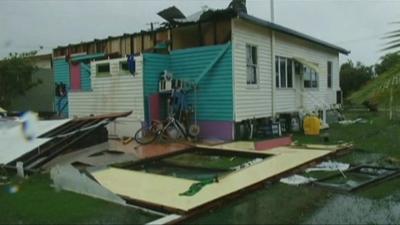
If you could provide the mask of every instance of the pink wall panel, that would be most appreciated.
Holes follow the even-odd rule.
[[[70,68],[71,78],[71,90],[80,90],[81,88],[81,74],[80,65],[79,63],[77,64],[71,64]]]

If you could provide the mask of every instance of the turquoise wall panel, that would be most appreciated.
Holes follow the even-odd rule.
[[[54,79],[56,83],[64,82],[69,90],[70,86],[70,70],[69,63],[64,60],[66,59],[57,59],[53,61],[53,64],[55,79]]]
[[[90,65],[84,63],[80,63],[81,77],[81,91],[91,91],[91,80],[90,75],[91,77],[90,69]]]
[[[207,67],[225,47],[225,45],[216,45],[212,46],[201,47],[172,51],[170,55],[150,54],[144,54],[144,72],[145,82],[144,86],[145,106],[147,106],[147,98],[150,94],[158,92],[158,80],[162,71],[167,68],[173,73],[175,79],[182,79],[188,81],[194,81]],[[205,76],[200,80],[197,92],[197,115],[199,120],[216,121],[233,121],[233,115],[232,60],[232,50],[230,45],[226,52]],[[188,92],[188,103],[194,105],[194,96],[193,92]]]
[[[70,88],[70,67],[68,62],[64,59],[56,59],[53,61],[54,81],[56,83],[58,83],[63,82],[66,86],[68,91]],[[68,117],[68,106],[64,107],[63,108],[62,105],[68,104],[67,103],[67,99],[65,98],[61,100],[57,97],[55,97],[54,103],[55,111],[58,112],[59,105],[64,109],[59,113],[64,117]]]
[[[233,121],[233,99],[232,76],[232,57],[231,46],[229,46],[226,52],[205,76],[199,81],[197,92],[197,116],[199,120],[216,121]],[[219,54],[225,47],[225,45],[218,45],[216,46],[210,46],[179,50],[171,52],[170,69],[173,73],[175,78],[194,81],[210,63],[212,63]],[[188,101],[190,104],[194,104],[194,95],[191,91],[188,95]]]
[[[164,70],[169,68],[170,57],[167,55],[149,53],[143,55],[144,65],[143,71],[144,77],[143,82],[144,102],[145,118],[147,122],[149,119],[148,98],[150,95],[158,93],[159,82],[160,74]]]

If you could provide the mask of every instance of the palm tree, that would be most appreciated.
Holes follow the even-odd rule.
[[[398,50],[395,52],[400,52],[400,29],[396,29],[398,30],[391,31],[387,33],[386,34],[383,38],[388,40],[388,42],[384,45],[386,45],[384,49],[383,49],[384,51],[389,50]],[[394,22],[390,24],[400,24],[400,20],[399,22]]]

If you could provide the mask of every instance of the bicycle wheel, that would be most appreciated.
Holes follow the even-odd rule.
[[[136,142],[143,145],[148,144],[154,141],[157,137],[158,136],[157,131],[155,131],[152,129],[148,127],[143,127],[136,132],[134,137]]]

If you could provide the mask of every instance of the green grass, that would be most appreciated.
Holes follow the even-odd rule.
[[[121,206],[70,192],[62,191],[56,191],[49,186],[51,182],[47,175],[36,175],[27,179],[13,179],[11,184],[0,186],[0,224],[47,224],[52,223],[61,224],[88,223],[93,224],[116,223],[120,224],[145,223],[158,218],[158,216],[151,215],[134,209]],[[17,186],[20,190],[15,193],[8,193],[9,186]]]
[[[397,66],[388,71],[383,74],[379,75],[378,78],[374,79],[370,81],[359,90],[351,94],[348,99],[349,100],[354,103],[359,104],[366,100],[375,102],[382,106],[388,106],[389,101],[390,97],[390,87],[392,87],[394,96],[398,96],[400,90],[399,87],[399,83],[393,83],[394,80],[398,79],[399,74],[400,70],[400,65]],[[398,105],[399,103],[398,98],[394,97],[394,102]]]
[[[355,112],[357,113],[346,113],[346,117],[350,119],[358,118],[358,117],[366,119],[368,123],[360,123],[349,125],[332,124],[328,130],[321,132],[329,134],[329,142],[327,143],[323,142],[322,138],[317,136],[305,136],[301,133],[294,134],[294,139],[300,144],[314,143],[323,144],[334,144],[346,142],[353,143],[356,149],[361,149],[366,152],[373,153],[384,154],[388,156],[400,159],[400,140],[399,136],[400,132],[400,121],[398,120],[390,121],[385,113]]]
[[[357,191],[357,195],[373,199],[381,199],[399,192],[400,182],[400,178],[396,178],[391,180],[380,183],[370,188],[367,187],[362,189],[358,192]]]

